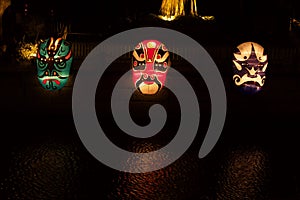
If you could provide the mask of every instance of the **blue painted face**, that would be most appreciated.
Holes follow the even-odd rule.
[[[71,50],[71,44],[65,40],[61,38],[57,38],[56,41],[52,36],[39,44],[37,56],[36,61],[37,69],[37,73],[38,79],[43,88],[53,91],[55,90],[59,90],[64,87],[68,80],[72,63],[73,57]]]

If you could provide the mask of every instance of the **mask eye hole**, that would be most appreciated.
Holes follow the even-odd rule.
[[[47,65],[46,58],[42,57],[43,58],[38,59],[38,66],[41,68],[45,68]]]
[[[166,61],[159,63],[160,62],[156,62],[154,66],[154,70],[160,72],[166,72],[168,68],[169,64],[168,65],[168,61]]]
[[[136,60],[134,60],[132,66],[133,66],[133,70],[136,71],[140,71],[145,70],[146,67],[145,62],[140,62]]]
[[[65,67],[65,63],[63,59],[61,57],[60,59],[56,59],[55,62],[57,66],[57,67],[61,69]]]

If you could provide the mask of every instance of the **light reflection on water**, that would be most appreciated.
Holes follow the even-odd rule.
[[[32,144],[18,149],[13,153],[8,174],[4,181],[1,181],[0,191],[7,194],[7,199],[20,199],[31,200],[43,199],[48,200],[87,199],[100,199],[133,200],[137,199],[150,200],[195,200],[193,199],[206,200],[213,199],[228,200],[252,199],[254,200],[267,199],[268,190],[269,162],[268,154],[264,151],[258,148],[252,147],[245,147],[234,149],[229,149],[227,153],[221,152],[222,157],[211,157],[210,159],[220,159],[220,162],[211,162],[208,160],[200,160],[197,156],[197,151],[188,151],[174,163],[162,169],[156,171],[145,173],[128,173],[112,170],[108,170],[100,165],[97,165],[93,162],[87,163],[85,158],[86,154],[82,154],[83,149],[77,144],[70,143],[52,142],[47,141],[39,144]],[[131,151],[143,153],[157,150],[161,146],[148,142],[134,142],[128,147]],[[139,166],[139,161],[128,159],[129,166],[134,168]],[[162,162],[170,158],[168,153],[163,155],[157,155],[159,159],[163,159]],[[82,177],[87,177],[86,182],[82,181]],[[84,191],[83,187],[92,188]],[[91,177],[96,181],[92,182]]]
[[[218,175],[217,192],[217,199],[222,200],[226,199],[235,200],[245,199],[262,200],[269,199],[269,195],[268,186],[270,179],[269,169],[270,165],[269,157],[267,153],[263,150],[257,147],[248,147],[238,148],[230,151],[225,157],[225,159],[221,166],[220,171]]]
[[[43,200],[51,200],[100,199],[174,199],[188,199],[189,196],[203,196],[205,189],[204,179],[201,178],[203,171],[196,155],[185,155],[169,166],[163,169],[152,172],[139,174],[134,174],[110,170],[95,162],[95,160],[91,161],[83,146],[77,143],[67,142],[62,142],[58,139],[49,141],[36,141],[19,147],[15,147],[10,157],[9,170],[4,180],[0,180],[0,196],[6,195],[5,199]],[[158,149],[159,145],[143,142],[142,144],[134,143],[130,150],[137,152],[149,152]],[[169,159],[169,154],[162,155],[157,155],[160,160]],[[131,162],[130,167],[139,167],[139,162]]]
[[[133,199],[143,199],[147,200],[160,199],[188,199],[197,196],[201,199],[205,189],[203,184],[204,180],[201,179],[201,175],[202,171],[196,156],[184,155],[184,156],[165,168],[151,172],[145,173],[124,173],[120,172],[112,179],[114,187],[112,191],[108,195],[108,199],[118,199],[122,200]],[[134,152],[148,152],[158,148],[155,144],[146,143],[136,144],[131,145]],[[169,159],[169,154],[157,155],[160,159]],[[128,165],[133,168],[139,167],[139,162],[133,162]],[[166,160],[162,160],[163,163]],[[153,163],[154,166],[157,163]]]

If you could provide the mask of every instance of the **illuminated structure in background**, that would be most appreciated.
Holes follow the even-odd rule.
[[[186,11],[185,7],[188,1],[189,3],[190,1],[190,12],[189,14],[193,16],[198,16],[197,9],[196,0],[163,0],[162,3],[160,10],[161,14],[161,18],[168,21],[171,21],[175,19],[180,16],[183,16],[187,14]]]
[[[234,55],[233,62],[233,67],[234,73],[233,78],[235,85],[239,86],[244,92],[249,93],[254,93],[260,91],[265,82],[266,77],[265,73],[268,63],[267,55],[264,55],[264,48],[260,45],[256,43],[252,42],[246,42],[237,46],[237,50],[232,54]]]
[[[215,17],[213,16],[200,16],[198,13],[197,7],[196,0],[163,0],[160,9],[160,15],[158,15],[159,18],[166,21],[172,21],[177,19],[182,16],[186,16],[188,15],[194,17],[198,17],[206,21],[211,21],[215,19]]]
[[[170,66],[170,58],[169,53],[167,49],[164,44],[159,41],[155,40],[144,40],[138,44],[135,48],[133,52],[132,69],[132,76],[135,87],[143,94],[155,94],[159,92],[164,85],[168,69]]]
[[[60,38],[55,39],[51,37],[40,43],[38,47],[38,51],[36,59],[37,73],[38,79],[43,88],[50,90],[58,90],[62,88],[67,83],[73,58],[73,55],[71,49],[71,44],[64,39],[60,37]]]
[[[163,0],[161,5],[160,12],[161,13],[160,18],[167,21],[171,21],[181,16],[189,15],[194,16],[198,16],[196,1],[197,0]],[[186,8],[187,4],[190,4],[190,6],[189,10]],[[187,14],[187,10],[190,12],[188,13]]]
[[[28,61],[35,59],[37,55],[38,48],[38,44],[36,43],[29,42],[27,43],[23,41],[20,41],[19,44],[18,53],[18,57],[15,59],[20,62],[25,60]]]

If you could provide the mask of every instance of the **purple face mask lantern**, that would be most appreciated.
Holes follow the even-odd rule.
[[[234,52],[233,65],[233,69],[234,73],[233,78],[235,85],[239,87],[244,91],[248,93],[254,93],[260,91],[263,86],[265,82],[266,77],[265,72],[268,64],[267,55],[264,55],[264,48],[260,45],[256,43],[252,42],[247,42],[240,44],[237,48],[236,52]]]

